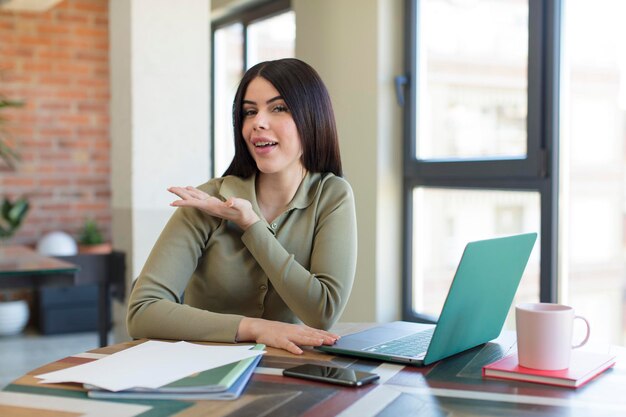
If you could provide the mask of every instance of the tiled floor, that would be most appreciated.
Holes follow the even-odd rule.
[[[89,332],[57,335],[43,336],[29,329],[21,335],[0,337],[0,390],[15,379],[31,370],[48,363],[74,354],[84,352],[98,347],[98,332]]]

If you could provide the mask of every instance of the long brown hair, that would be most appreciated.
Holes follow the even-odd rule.
[[[331,172],[338,176],[343,176],[341,160],[334,114],[329,94],[319,75],[311,66],[300,60],[291,58],[258,63],[246,72],[240,83],[235,96],[232,108],[235,149],[235,155],[230,165],[223,175],[233,175],[246,178],[258,171],[256,164],[249,152],[242,134],[243,116],[243,101],[249,82],[260,76],[270,82],[283,98],[293,118],[299,134],[303,151],[301,159],[304,167],[311,172]]]

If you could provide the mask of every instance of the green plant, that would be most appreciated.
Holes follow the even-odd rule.
[[[15,169],[17,163],[20,159],[19,155],[13,148],[8,141],[9,137],[7,132],[4,130],[3,126],[6,121],[0,113],[0,159],[11,169]],[[0,97],[0,110],[12,107],[19,107],[24,104],[21,102],[8,100]]]
[[[26,216],[29,209],[29,203],[26,197],[21,197],[13,202],[8,198],[4,198],[0,211],[0,239],[11,237],[19,227]]]
[[[88,219],[85,223],[80,233],[78,241],[82,245],[94,245],[103,243],[104,239],[96,221],[92,219]]]

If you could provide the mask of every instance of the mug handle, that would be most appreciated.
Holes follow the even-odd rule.
[[[575,349],[581,347],[586,344],[590,336],[590,325],[588,321],[584,317],[580,316],[575,316],[574,319],[579,319],[583,320],[586,325],[586,335],[583,341],[577,345],[572,346],[572,349]]]

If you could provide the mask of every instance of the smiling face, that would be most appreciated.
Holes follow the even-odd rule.
[[[289,109],[280,94],[270,82],[261,77],[256,77],[249,83],[244,96],[242,112],[243,116],[242,134],[251,155],[255,161],[261,174],[302,175],[304,168],[301,161],[302,147],[298,131]]]

